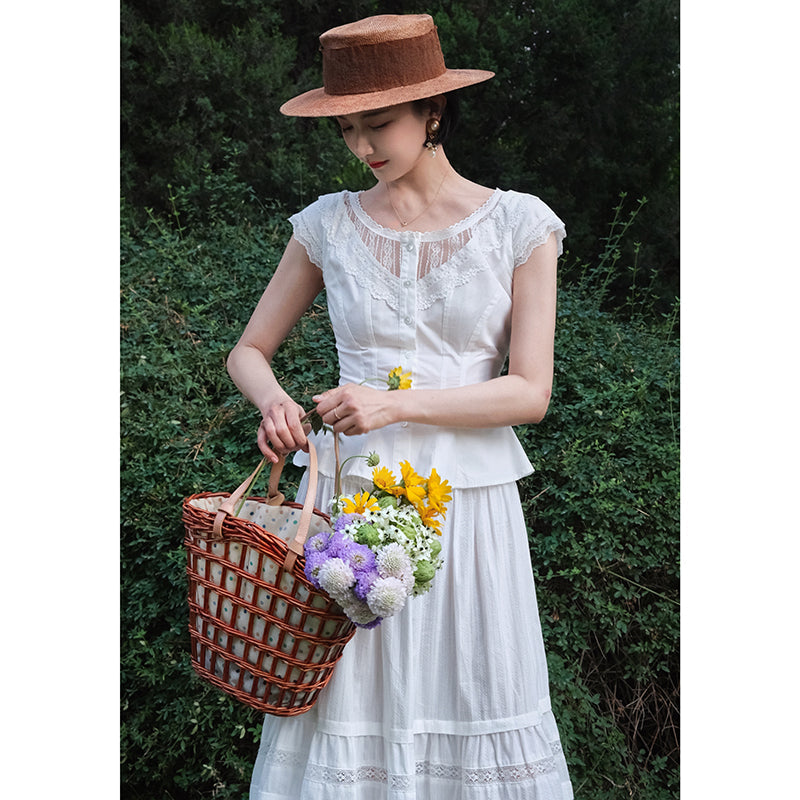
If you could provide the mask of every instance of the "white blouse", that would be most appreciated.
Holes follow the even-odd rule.
[[[480,383],[499,376],[509,350],[513,273],[554,231],[561,254],[565,229],[562,221],[536,196],[496,189],[484,205],[461,221],[439,232],[394,231],[377,224],[362,208],[357,193],[346,192],[326,195],[290,218],[296,238],[323,273],[329,311],[340,363],[340,384],[383,378],[397,365],[412,373],[413,389],[442,389]],[[360,436],[340,436],[341,458],[377,451],[383,465],[398,473],[400,461],[409,460],[417,472],[427,477],[432,467],[455,488],[490,486],[513,481],[534,471],[511,427],[480,429],[432,426],[402,422]],[[322,475],[334,476],[333,435],[320,433],[315,436]],[[371,470],[361,458],[348,462],[344,472],[370,479]],[[296,453],[294,463],[305,467],[308,462],[305,453]]]

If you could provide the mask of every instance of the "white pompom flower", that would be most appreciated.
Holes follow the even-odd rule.
[[[360,627],[369,628],[374,627],[381,621],[370,608],[366,602],[356,599],[354,599],[343,605],[343,611],[352,622]]]
[[[321,587],[337,602],[341,605],[349,599],[351,595],[350,589],[355,584],[355,575],[351,567],[343,560],[339,558],[331,558],[324,562],[317,573],[317,578]]]
[[[413,591],[416,583],[415,574],[414,576],[413,566],[409,566],[407,570],[402,571],[397,577],[403,584],[409,596]]]
[[[408,554],[400,544],[394,542],[385,546],[378,554],[376,560],[379,574],[385,578],[391,577],[402,579],[403,574],[413,570],[411,560]]]
[[[377,579],[368,593],[366,600],[370,609],[376,616],[384,618],[398,613],[405,605],[408,595],[405,585],[401,580],[395,577],[386,577]]]

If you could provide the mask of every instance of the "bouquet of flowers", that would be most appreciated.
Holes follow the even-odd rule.
[[[320,532],[305,542],[305,574],[314,585],[328,593],[342,608],[347,616],[359,627],[371,628],[403,609],[409,596],[423,594],[429,590],[435,573],[441,566],[441,523],[446,514],[446,505],[452,498],[450,485],[433,469],[427,480],[419,475],[407,460],[401,463],[399,480],[387,467],[379,467],[379,455],[352,456],[365,459],[373,471],[372,489],[345,496],[340,493],[341,464],[336,480],[336,493],[331,503],[332,532]],[[398,366],[384,380],[389,390],[411,388],[411,375]],[[314,430],[324,429],[323,423],[310,412],[308,416]]]
[[[447,502],[452,499],[450,485],[433,469],[426,480],[406,461],[400,463],[401,475],[399,481],[387,467],[376,468],[380,458],[373,453],[366,457],[369,465],[374,467],[372,489],[349,496],[337,495],[332,502],[333,532],[320,532],[305,542],[305,574],[313,584],[327,592],[342,608],[347,616],[359,627],[371,628],[403,609],[409,596],[423,594],[430,589],[435,573],[441,566],[441,520],[445,518]]]

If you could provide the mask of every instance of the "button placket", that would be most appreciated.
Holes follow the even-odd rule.
[[[416,352],[416,301],[417,283],[416,279],[419,248],[419,243],[415,234],[406,231],[402,239],[402,254],[400,268],[400,301],[398,306],[400,319],[398,348],[402,356],[404,369],[413,371]]]

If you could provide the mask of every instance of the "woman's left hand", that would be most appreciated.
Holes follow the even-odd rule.
[[[311,398],[316,404],[316,409],[324,423],[331,426],[335,432],[347,435],[358,435],[383,427],[396,421],[395,413],[397,402],[392,396],[403,393],[375,389],[365,386],[351,383],[327,391]]]

